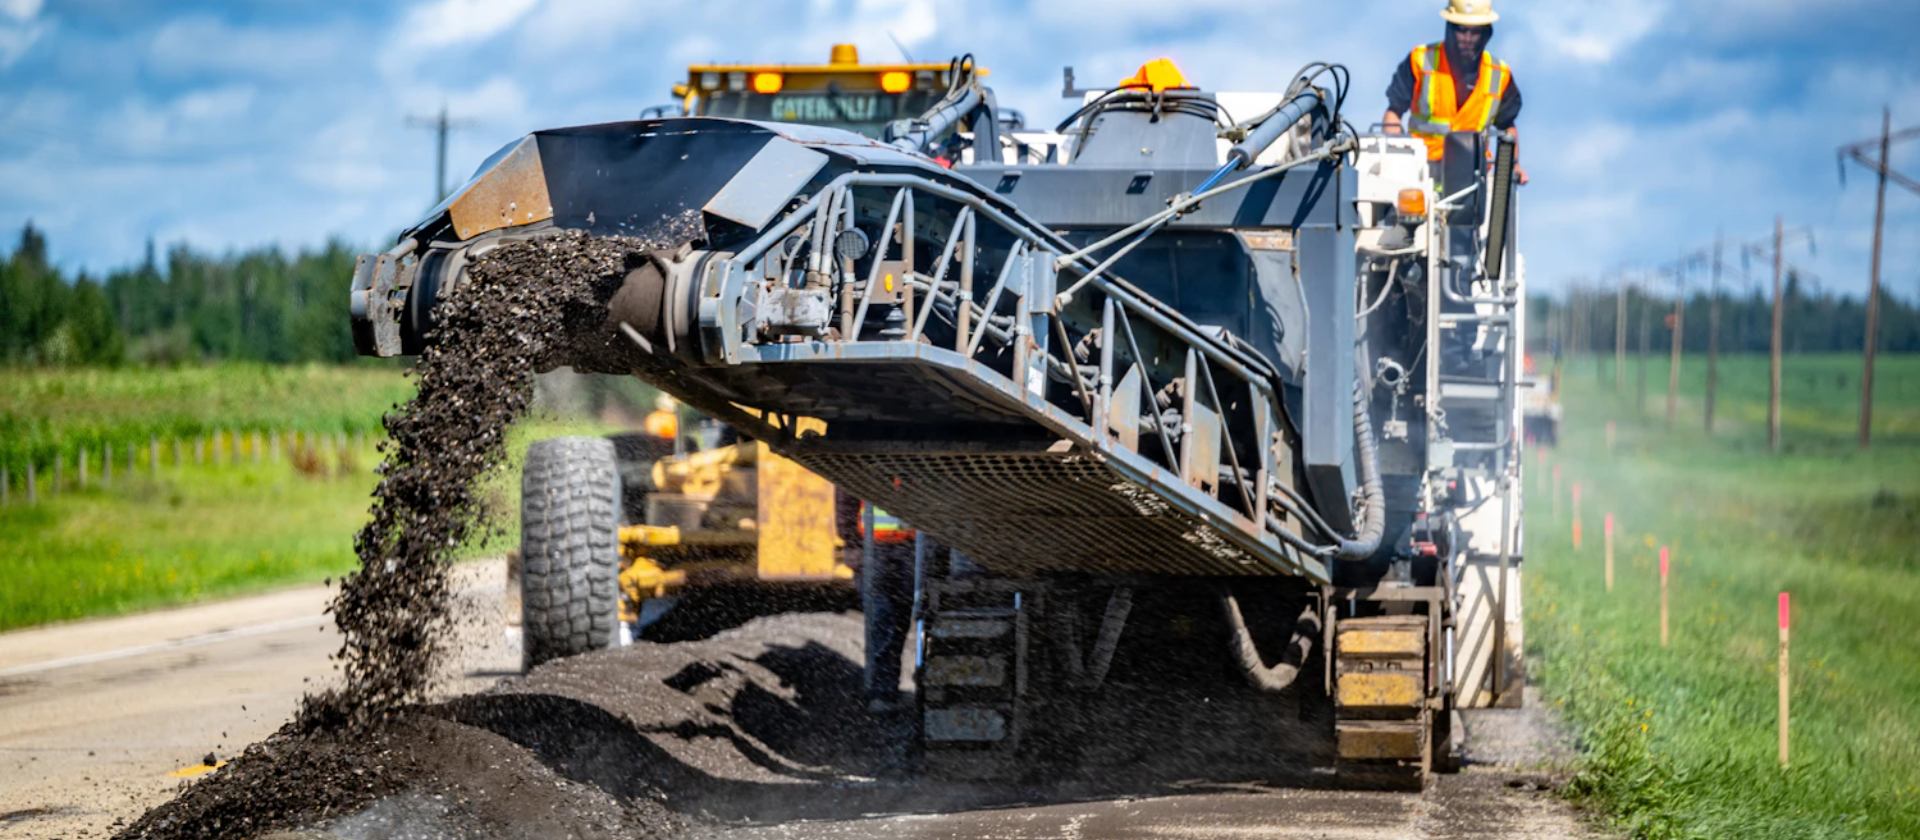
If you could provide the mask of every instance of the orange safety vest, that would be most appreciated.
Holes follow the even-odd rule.
[[[1478,76],[1472,92],[1465,103],[1456,107],[1457,99],[1454,81],[1443,44],[1435,43],[1414,48],[1409,59],[1415,82],[1407,128],[1426,142],[1430,160],[1440,160],[1443,154],[1445,134],[1454,131],[1484,131],[1498,113],[1501,101],[1511,82],[1510,67],[1487,52],[1482,52]]]

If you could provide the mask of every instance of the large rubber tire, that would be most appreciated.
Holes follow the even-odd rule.
[[[621,489],[613,444],[604,438],[568,437],[534,442],[529,448],[522,476],[522,620],[524,661],[528,668],[559,658],[615,646],[619,638],[618,531],[621,519]]]

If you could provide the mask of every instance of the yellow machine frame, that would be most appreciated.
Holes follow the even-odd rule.
[[[851,580],[854,571],[839,558],[843,543],[836,530],[834,487],[823,478],[772,452],[764,443],[748,442],[655,462],[652,483],[660,492],[680,498],[709,502],[750,489],[756,515],[741,518],[730,526],[689,530],[676,525],[631,525],[620,527],[622,621],[633,621],[635,605],[644,600],[664,596],[692,583],[747,579],[774,582],[826,582]]]

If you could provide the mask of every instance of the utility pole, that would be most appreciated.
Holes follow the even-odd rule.
[[[434,203],[437,204],[446,198],[449,190],[447,182],[447,158],[448,138],[451,130],[468,127],[473,123],[468,120],[456,120],[450,119],[447,107],[443,105],[438,114],[430,117],[410,116],[407,121],[410,126],[430,129],[436,131],[436,183]]]
[[[1910,189],[1920,192],[1920,184],[1892,170],[1890,162],[1890,146],[1895,137],[1891,129],[1890,109],[1883,109],[1883,131],[1878,139],[1879,153],[1878,162],[1867,160],[1862,153],[1862,147],[1874,142],[1868,139],[1840,149],[1841,156],[1850,156],[1859,163],[1876,172],[1878,179],[1870,274],[1870,287],[1866,303],[1866,325],[1858,445],[1863,450],[1869,448],[1871,436],[1872,394],[1877,337],[1878,305],[1886,194],[1889,178]],[[1901,131],[1898,136],[1903,140],[1920,132],[1920,126]],[[1841,171],[1843,180],[1845,171],[1843,158]]]
[[[1584,328],[1584,339],[1587,352],[1591,355],[1595,366],[1596,380],[1603,383],[1605,371],[1604,358],[1600,351],[1599,337],[1599,313],[1600,290],[1597,282],[1587,293],[1584,305],[1585,319]]]
[[[1627,321],[1627,285],[1624,272],[1616,276],[1617,294],[1614,345],[1615,366],[1614,389],[1617,394],[1624,389],[1624,375]]]
[[[1636,411],[1644,419],[1646,395],[1647,356],[1650,341],[1649,308],[1650,300],[1644,289],[1640,295],[1639,318],[1639,330]]]
[[[1677,415],[1677,394],[1679,385],[1684,319],[1685,290],[1684,285],[1688,264],[1688,257],[1682,257],[1675,270],[1675,300],[1671,315],[1672,320],[1669,380],[1666,407],[1666,426],[1671,431]]]
[[[1714,246],[1710,276],[1709,323],[1708,352],[1704,409],[1704,424],[1706,433],[1710,436],[1713,431],[1717,380],[1717,361],[1719,338],[1719,321],[1720,305],[1719,292],[1723,235],[1717,231]]]
[[[1568,306],[1564,316],[1565,324],[1564,344],[1566,348],[1566,360],[1565,367],[1567,371],[1572,371],[1577,363],[1579,347],[1579,328],[1581,297],[1578,282],[1576,281],[1569,286]]]
[[[1770,385],[1768,415],[1769,452],[1778,452],[1780,447],[1780,404],[1782,380],[1781,369],[1781,350],[1783,327],[1782,277],[1783,263],[1784,217],[1777,215],[1773,244],[1773,303],[1771,323],[1770,356]]]

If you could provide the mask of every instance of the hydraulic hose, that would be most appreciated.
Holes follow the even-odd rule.
[[[1384,535],[1386,514],[1384,491],[1380,473],[1378,448],[1371,424],[1370,401],[1372,376],[1365,346],[1361,345],[1355,351],[1356,379],[1354,394],[1354,432],[1360,463],[1363,503],[1360,526],[1353,538],[1342,537],[1315,511],[1283,484],[1272,485],[1281,493],[1273,497],[1273,502],[1333,540],[1332,544],[1316,545],[1282,526],[1273,518],[1269,518],[1267,529],[1292,546],[1313,555],[1351,560],[1365,559],[1376,552]]]
[[[1194,194],[1205,193],[1229,174],[1249,165],[1268,147],[1304,115],[1320,105],[1322,101],[1317,91],[1309,89],[1273,111],[1254,128],[1247,137],[1229,149],[1227,154],[1228,160],[1194,190]]]
[[[1234,596],[1229,592],[1221,595],[1222,610],[1230,628],[1229,645],[1236,664],[1251,686],[1265,693],[1278,693],[1284,691],[1296,680],[1313,644],[1313,639],[1321,632],[1321,619],[1313,604],[1309,603],[1302,611],[1295,623],[1295,629],[1288,652],[1279,663],[1271,666],[1266,665],[1253,641],[1252,636]]]
[[[918,154],[929,154],[935,142],[985,103],[985,93],[975,81],[974,65],[970,54],[952,61],[949,71],[952,81],[946,96],[925,113],[906,123],[906,130],[888,138],[889,144],[903,151]]]
[[[1372,375],[1367,353],[1363,343],[1355,350],[1356,378],[1354,404],[1354,429],[1361,473],[1363,502],[1362,521],[1355,538],[1341,538],[1334,555],[1342,559],[1354,560],[1368,558],[1378,549],[1385,530],[1385,498],[1380,474],[1378,448],[1373,434],[1370,403]]]
[[[1227,152],[1230,162],[1237,161],[1239,167],[1249,165],[1263,152],[1304,116],[1323,103],[1319,91],[1309,88],[1296,96],[1257,125],[1247,136]]]

